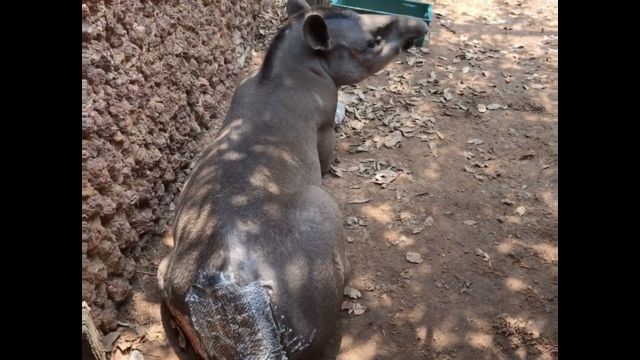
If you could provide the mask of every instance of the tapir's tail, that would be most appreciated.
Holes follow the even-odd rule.
[[[254,282],[244,286],[238,286],[232,278],[223,272],[203,273],[199,274],[197,282],[189,289],[186,298],[186,303],[190,311],[191,322],[198,338],[199,352],[204,353],[211,359],[226,360],[257,359],[264,360],[285,360],[286,356],[280,341],[280,332],[273,315],[270,304],[270,298],[264,286],[259,282]]]

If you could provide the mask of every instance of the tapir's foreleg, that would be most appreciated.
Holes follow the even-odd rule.
[[[322,174],[328,173],[330,164],[333,159],[335,147],[335,132],[332,124],[330,124],[318,130],[318,151],[320,162],[321,170]]]

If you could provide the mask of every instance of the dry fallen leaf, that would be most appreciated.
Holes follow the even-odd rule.
[[[116,347],[123,351],[127,351],[129,349],[141,340],[141,336],[138,335],[137,332],[131,329],[124,329],[121,334],[118,338],[115,344]]]
[[[144,357],[142,353],[138,350],[133,350],[130,355],[129,358],[129,360],[144,360]]]
[[[406,269],[399,275],[405,279],[410,279],[414,276],[413,275],[410,269]]]
[[[356,130],[360,130],[362,129],[364,125],[362,121],[358,120],[353,120],[349,122],[349,126],[353,129]]]
[[[415,234],[420,233],[425,227],[426,226],[430,227],[433,226],[433,220],[432,216],[428,216],[423,223],[423,224],[416,227],[412,230],[412,233]]]
[[[517,206],[516,212],[518,215],[523,216],[525,213],[526,212],[526,208],[523,206],[519,206],[518,208]]]
[[[415,129],[407,127],[401,127],[399,130],[401,131],[402,135],[408,138],[413,137],[414,135]]]
[[[374,176],[374,183],[382,185],[383,188],[386,188],[387,185],[392,182],[398,177],[398,173],[392,170],[388,169],[384,169],[384,170],[377,171]]]
[[[529,152],[523,155],[518,159],[521,160],[527,160],[533,158],[535,156],[535,152],[531,151],[529,151]]]
[[[485,252],[479,248],[478,247],[475,251],[475,253],[478,257],[479,256],[483,257],[485,261],[486,261],[490,260],[490,256]]]
[[[371,198],[367,198],[365,199],[355,199],[348,202],[348,204],[362,204],[367,203],[372,201],[372,199]]]
[[[415,252],[407,252],[405,256],[407,261],[409,262],[418,264],[423,262],[423,261],[420,254]]]
[[[348,218],[347,216],[347,225],[351,226],[352,227],[363,226],[367,226],[367,224],[366,220],[362,219],[358,219],[358,218],[353,216],[349,216]]]
[[[359,315],[363,314],[366,310],[366,307],[358,303],[351,300],[347,300],[342,303],[341,309],[344,310],[348,310],[349,314],[353,313],[355,315]]]
[[[349,287],[345,287],[344,290],[344,295],[348,297],[353,299],[357,299],[361,297],[362,296],[359,290]]]
[[[128,360],[128,355],[124,355],[126,354],[122,351],[116,348],[111,354],[111,360]]]
[[[330,173],[331,173],[338,177],[343,177],[344,175],[345,170],[342,168],[331,165],[330,166]]]
[[[399,131],[394,131],[394,132],[386,136],[384,141],[384,145],[388,148],[393,148],[401,141],[402,137],[402,133]]]
[[[119,329],[117,330],[109,333],[103,336],[102,341],[104,348],[106,352],[110,352],[113,351],[114,346],[113,346],[115,342],[121,334],[122,331],[123,330]]]
[[[165,345],[166,341],[165,332],[161,324],[155,324],[157,325],[153,325],[146,330],[145,335],[145,340],[158,342]]]
[[[353,308],[353,314],[356,315],[361,315],[366,311],[366,307],[356,302]]]
[[[433,225],[434,221],[432,217],[433,216],[428,216],[425,220],[425,225],[431,227]]]

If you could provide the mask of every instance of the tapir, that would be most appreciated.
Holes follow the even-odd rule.
[[[338,90],[342,86],[357,83],[380,70],[427,32],[427,25],[418,18],[359,14],[348,10],[328,7],[311,8],[304,0],[290,0],[287,4],[289,20],[282,25],[269,46],[261,67],[238,85],[219,134],[198,159],[176,202],[175,220],[168,234],[175,245],[158,267],[158,283],[164,302],[184,335],[202,359],[321,359],[335,333],[349,266],[345,254],[343,219],[339,206],[330,194],[322,188],[322,177],[328,170],[334,154],[335,136],[334,127]]]

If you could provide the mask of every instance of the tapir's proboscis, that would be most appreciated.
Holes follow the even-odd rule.
[[[357,83],[380,70],[427,32],[427,26],[422,20],[405,17],[359,14],[348,10],[326,7],[312,8],[303,0],[287,3],[289,19],[279,30],[269,47],[261,68],[238,85],[220,133],[198,160],[177,201],[175,219],[168,236],[173,237],[174,248],[158,267],[158,283],[167,308],[197,353],[204,359],[321,359],[335,335],[348,268],[345,252],[342,214],[337,203],[322,187],[322,175],[328,171],[335,144],[334,122],[339,86]]]

